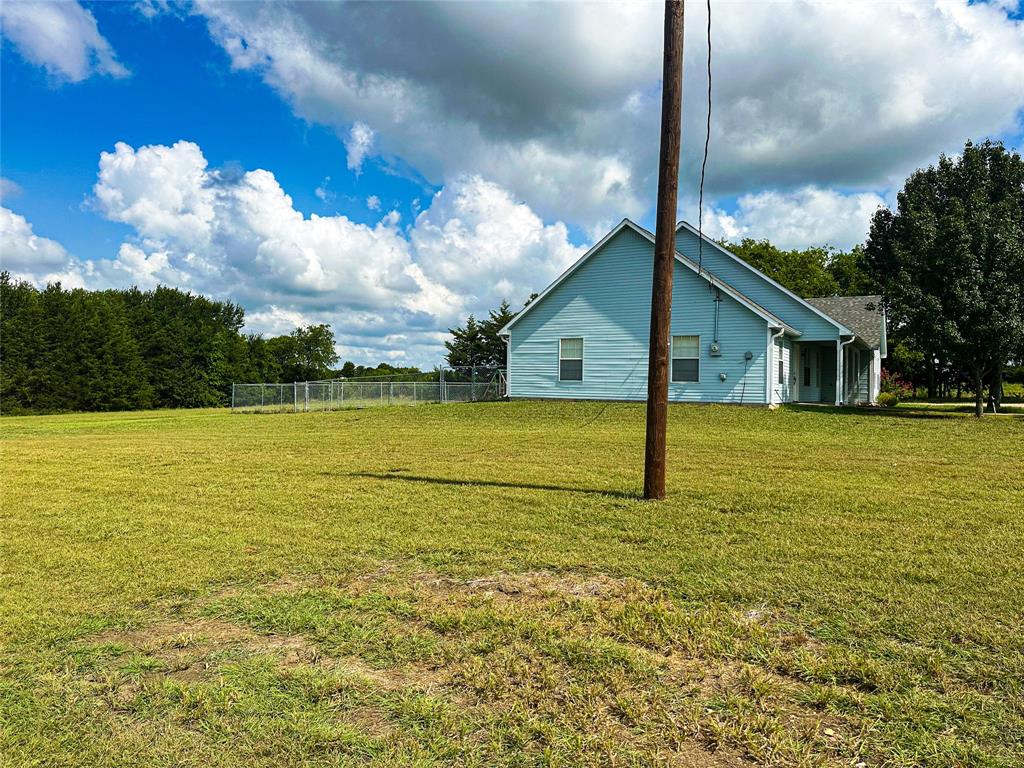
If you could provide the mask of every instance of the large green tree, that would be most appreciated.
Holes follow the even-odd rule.
[[[989,380],[995,393],[1001,388],[1001,370],[1024,347],[1024,162],[1018,153],[1006,150],[1002,143],[987,141],[981,144],[967,143],[960,157],[941,156],[937,164],[911,174],[898,196],[896,210],[881,209],[874,215],[866,248],[866,263],[873,276],[882,284],[893,327],[924,353],[927,365],[948,360],[968,375],[975,392],[975,414],[982,416],[984,382]]]
[[[276,361],[281,381],[313,381],[329,378],[332,374],[332,368],[339,360],[335,347],[334,335],[329,325],[321,324],[297,328],[289,335],[270,339],[268,343],[269,353]]]
[[[817,246],[804,249],[782,249],[763,239],[745,238],[737,243],[723,243],[728,249],[762,272],[801,297],[844,295],[861,295],[873,293],[877,290],[877,284],[864,268],[864,252],[862,246],[855,246],[851,251],[843,252],[829,246]]]

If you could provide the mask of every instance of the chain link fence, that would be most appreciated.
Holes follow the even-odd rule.
[[[437,380],[406,381],[383,378],[366,379],[342,379],[286,383],[236,383],[232,385],[231,411],[248,412],[298,412],[325,411],[391,405],[414,405],[426,403],[493,401],[502,399],[505,395],[505,375],[503,370],[491,370],[478,375],[476,371],[469,373],[456,369],[443,369],[437,373]]]

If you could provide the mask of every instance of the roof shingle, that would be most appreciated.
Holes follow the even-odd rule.
[[[880,295],[866,295],[864,296],[841,296],[809,298],[804,300],[851,330],[865,343],[871,348],[875,349],[881,347],[883,312]]]

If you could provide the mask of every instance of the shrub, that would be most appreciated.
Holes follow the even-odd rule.
[[[890,407],[896,405],[899,401],[899,396],[894,392],[881,392],[877,398],[878,405],[882,407]]]
[[[882,393],[890,393],[900,397],[907,397],[914,395],[914,388],[910,383],[905,381],[896,373],[883,368],[881,375],[880,389]]]

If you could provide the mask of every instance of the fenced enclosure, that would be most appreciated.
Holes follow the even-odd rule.
[[[231,410],[243,412],[296,412],[325,411],[391,405],[414,405],[428,403],[472,402],[501,400],[505,395],[505,371],[500,369],[466,369],[446,368],[410,381],[407,376],[338,379],[285,383],[236,383],[232,385]]]

